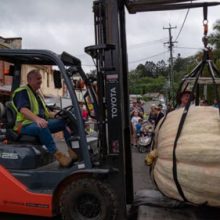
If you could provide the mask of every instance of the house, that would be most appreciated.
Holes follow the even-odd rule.
[[[6,62],[0,60],[0,102],[4,102],[8,100],[8,96],[10,95],[12,81],[10,76],[9,78],[8,74],[10,69],[10,64]],[[0,36],[0,49],[6,48],[17,49],[21,48],[22,46],[22,39],[21,37],[7,38]]]
[[[21,79],[21,84],[26,84],[27,82],[26,77],[27,79],[27,73],[34,68],[35,68],[39,69],[42,75],[43,82],[42,83],[41,89],[43,94],[47,96],[63,96],[65,91],[62,89],[57,89],[54,87],[53,78],[53,71],[51,66],[41,65],[23,65],[21,71],[22,72]],[[12,76],[10,76],[10,71],[11,67],[10,63],[6,62],[0,60],[0,102],[4,102],[8,100],[11,94],[10,94],[12,82]],[[3,48],[18,49],[22,48],[22,38],[20,37],[10,38],[6,38],[0,37],[0,48]]]

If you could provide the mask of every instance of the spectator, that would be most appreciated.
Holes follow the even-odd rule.
[[[167,105],[166,115],[167,114],[172,111],[174,110],[172,105],[173,104],[169,103]]]
[[[142,124],[142,119],[139,119],[137,124],[136,125],[136,129],[135,127],[136,133],[136,138],[138,139],[139,138],[141,134]]]
[[[135,145],[137,145],[136,130],[136,126],[141,118],[139,115],[138,111],[136,109],[132,114],[131,121],[132,127],[134,130],[132,140],[133,145],[137,146]]]
[[[213,105],[212,106],[216,108],[219,108],[219,103],[217,99],[214,99],[213,101]]]
[[[136,109],[137,111],[137,103],[136,102],[132,102],[132,104],[130,105],[130,109],[131,117],[133,113]]]
[[[180,95],[179,104],[180,102],[179,108],[185,107],[190,100],[191,91],[187,90],[183,91]]]
[[[137,109],[139,113],[139,116],[143,118],[144,114],[144,112],[143,103],[139,100],[138,99],[136,106]]]
[[[87,109],[85,105],[82,105],[81,110],[82,116],[84,123],[88,120],[88,113]]]
[[[151,124],[155,124],[156,119],[157,115],[156,117],[156,113],[155,109],[156,105],[152,104],[151,106],[149,115],[148,120]]]
[[[208,106],[208,101],[206,100],[202,100],[204,99],[200,100],[200,106]]]
[[[164,116],[163,112],[162,114],[162,109],[160,105],[159,105],[155,107],[156,117],[155,123],[155,127],[156,127],[161,118],[165,117]]]

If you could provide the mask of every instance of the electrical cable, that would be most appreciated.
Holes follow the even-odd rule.
[[[131,63],[135,63],[139,62],[150,59],[157,56],[164,54],[168,52],[168,50],[163,52],[162,52],[149,57],[143,58],[138,60],[132,61],[127,62],[130,64]]]
[[[131,63],[135,63],[140,62],[144,60],[147,60],[152,58],[166,53],[169,52],[168,49],[167,51],[161,52],[157,54],[147,57],[137,60],[127,62],[130,64]],[[93,67],[95,67],[95,63],[94,65],[90,64],[92,65],[86,64],[82,64],[82,66]]]
[[[140,46],[144,46],[142,45],[148,46],[152,46],[152,43],[157,43],[158,42],[159,43],[165,40],[166,39],[168,38],[161,38],[161,39],[149,41],[139,43],[135,44],[132,44],[128,46],[128,49],[133,49],[135,47],[136,48]],[[147,44],[149,45],[145,45],[146,44]]]
[[[163,39],[167,39],[165,38],[161,38],[161,39],[149,41],[139,43],[130,45],[128,49],[131,48],[129,49],[133,49],[134,47],[138,48],[136,47],[142,46],[146,44],[160,42],[165,40]],[[152,56],[152,57],[144,58],[140,60],[135,61],[131,61],[131,63],[135,63],[141,61],[145,59],[149,59],[156,56],[160,56],[159,55],[167,52],[162,52],[164,53],[160,53]],[[96,67],[96,65],[93,59],[94,64],[83,64],[82,62],[82,66],[89,67]],[[76,57],[82,57],[88,54],[77,54]],[[146,46],[148,46],[147,44]]]
[[[179,37],[182,31],[184,26],[189,13],[190,9],[189,7],[187,11],[183,22],[179,32],[175,40],[176,42]],[[191,2],[192,4],[192,1]]]
[[[184,49],[188,49],[197,50],[201,50],[203,48],[201,47],[202,48],[197,47],[199,48],[188,47],[177,46],[173,47],[176,48],[179,49],[177,48]]]

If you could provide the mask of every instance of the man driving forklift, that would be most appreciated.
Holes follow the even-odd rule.
[[[68,167],[74,162],[78,160],[78,156],[73,150],[71,146],[70,137],[70,133],[66,124],[64,120],[60,118],[54,118],[55,113],[48,110],[46,106],[45,102],[39,92],[42,82],[42,77],[38,69],[32,69],[27,75],[27,85],[21,87],[15,90],[12,95],[12,106],[15,110],[17,114],[16,117],[16,121],[15,125],[13,129],[19,134],[23,134],[38,137],[41,143],[47,147],[48,151],[54,155],[55,159],[59,162],[60,166],[64,167]],[[67,156],[63,153],[57,149],[56,144],[51,133],[55,133],[59,131],[63,131],[64,136],[68,149],[69,156]]]

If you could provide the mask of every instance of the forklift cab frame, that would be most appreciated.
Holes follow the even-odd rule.
[[[75,106],[71,110],[74,116],[77,120],[74,122],[77,129],[77,134],[79,137],[79,142],[80,146],[87,146],[86,138],[82,119],[81,115],[81,111],[79,107],[78,102],[74,88],[67,71],[66,69],[71,66],[77,68],[77,67],[81,68],[81,61],[68,53],[64,52],[59,56],[51,51],[45,50],[31,50],[9,49],[0,50],[0,59],[14,65],[12,74],[13,76],[11,91],[11,93],[20,86],[21,74],[21,64],[40,65],[52,65],[57,66],[60,72],[60,76],[62,76],[66,85],[72,102],[72,106]],[[82,150],[80,153],[84,159],[87,169],[92,167],[88,152]],[[80,147],[81,150],[85,147]]]

